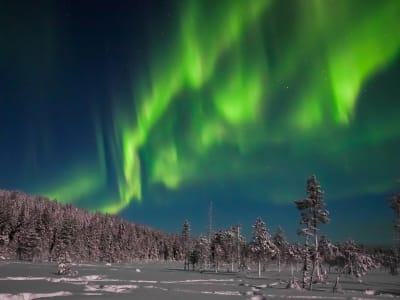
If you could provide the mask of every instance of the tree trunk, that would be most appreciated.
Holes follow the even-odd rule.
[[[280,254],[278,254],[278,271],[280,274],[281,270],[281,263]]]
[[[294,276],[294,269],[293,262],[291,262],[291,273],[292,279]]]
[[[261,276],[261,261],[259,258],[258,263],[258,278],[262,277]]]
[[[313,275],[315,270],[316,264],[316,263],[314,260],[311,273],[310,278],[309,286],[309,290],[312,291],[313,283]]]
[[[341,287],[340,280],[340,272],[337,277],[336,278],[336,279],[332,292],[335,293],[337,292],[342,293],[343,291]]]

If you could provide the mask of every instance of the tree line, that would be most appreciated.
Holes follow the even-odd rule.
[[[0,256],[4,259],[12,259],[36,261],[57,261],[62,257],[68,256],[72,261],[81,262],[85,261],[96,262],[126,262],[138,260],[183,260],[184,249],[182,249],[181,235],[162,232],[143,225],[128,222],[115,215],[93,213],[68,205],[64,205],[40,196],[30,196],[24,193],[17,191],[0,190]]]
[[[400,196],[395,194],[389,203],[395,214],[394,230],[396,238],[393,249],[368,249],[351,240],[335,244],[320,232],[320,225],[329,223],[329,211],[325,208],[324,193],[315,175],[307,180],[306,192],[307,198],[293,202],[300,213],[300,227],[298,232],[304,239],[303,243],[289,243],[281,226],[272,235],[262,218],[257,218],[253,226],[253,234],[248,242],[242,234],[240,225],[210,233],[206,236],[192,237],[190,233],[190,223],[186,220],[183,224],[181,234],[170,234],[139,224],[128,222],[116,216],[91,212],[68,205],[63,205],[39,196],[30,196],[21,192],[0,190],[0,258],[38,261],[58,261],[66,259],[77,262],[130,262],[140,260],[167,260],[184,261],[184,269],[237,271],[245,270],[252,265],[256,265],[259,277],[267,265],[275,264],[279,272],[282,265],[290,266],[292,273],[291,286],[312,289],[313,282],[324,282],[331,268],[338,270],[334,289],[340,290],[340,276],[345,273],[360,277],[372,269],[382,266],[389,269],[392,274],[396,274],[399,262]],[[294,272],[299,266],[302,274],[300,282],[295,280]]]
[[[379,267],[387,268],[393,276],[398,274],[399,257],[400,217],[400,195],[396,195],[391,198],[390,206],[395,212],[394,230],[396,238],[393,249],[370,249],[358,244],[352,240],[336,243],[331,242],[328,237],[320,233],[320,225],[330,223],[329,212],[325,207],[324,194],[316,176],[312,175],[307,181],[306,192],[307,198],[293,202],[300,213],[300,227],[297,233],[304,238],[304,243],[289,243],[282,228],[278,227],[277,231],[272,235],[264,222],[261,218],[257,218],[253,226],[253,233],[250,241],[246,242],[240,231],[239,225],[223,230],[218,230],[208,237],[202,237],[191,241],[188,237],[190,233],[190,225],[188,221],[184,221],[182,233],[187,260],[185,260],[185,269],[189,269],[188,262],[194,268],[206,269],[213,268],[217,273],[222,265],[230,266],[230,271],[241,270],[255,264],[258,270],[258,276],[261,277],[261,270],[275,262],[279,273],[282,264],[290,266],[292,275],[288,286],[292,288],[306,288],[312,290],[314,283],[326,282],[328,273],[334,268],[336,272],[336,279],[333,290],[337,291],[341,290],[340,279],[343,274],[349,274],[359,278],[369,271]],[[294,268],[297,272],[299,264],[301,268],[301,278],[300,282],[294,277]]]

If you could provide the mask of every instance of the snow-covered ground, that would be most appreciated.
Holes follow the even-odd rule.
[[[332,294],[333,275],[327,284],[316,285],[313,292],[307,291],[289,290],[285,288],[289,277],[289,272],[285,270],[280,273],[274,270],[267,270],[259,280],[253,272],[241,273],[223,273],[182,271],[182,264],[149,263],[145,264],[77,264],[72,267],[80,273],[73,277],[64,277],[55,274],[57,269],[56,264],[46,263],[4,262],[0,263],[0,300],[35,299],[43,298],[66,299],[173,299],[189,299],[193,300],[202,299],[248,299],[252,300],[269,299],[307,299],[338,300],[389,299],[400,298],[400,276],[392,276],[382,271],[375,271],[360,280],[349,277],[342,277],[343,293]]]

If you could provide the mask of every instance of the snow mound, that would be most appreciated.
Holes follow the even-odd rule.
[[[376,295],[376,291],[374,290],[365,290],[365,294],[368,295]]]
[[[136,272],[140,273],[142,271],[138,268],[136,268]]]
[[[100,275],[89,275],[80,277],[78,278],[82,281],[90,281],[103,280],[104,277]]]
[[[85,287],[85,291],[88,292],[101,292],[120,293],[126,293],[134,289],[136,289],[139,287],[136,285],[88,285]]]
[[[214,294],[219,295],[235,296],[241,296],[241,293],[238,291],[215,291]]]
[[[264,296],[260,295],[256,295],[252,297],[251,296],[250,300],[266,300],[266,298]]]

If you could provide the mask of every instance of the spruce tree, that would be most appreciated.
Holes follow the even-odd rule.
[[[392,209],[394,213],[393,230],[393,250],[394,256],[390,266],[392,275],[397,275],[398,273],[398,266],[400,259],[400,193],[397,193],[391,197],[390,206]]]
[[[313,278],[314,273],[316,270],[318,280],[322,280],[320,267],[321,265],[318,248],[318,224],[327,224],[329,221],[329,212],[326,210],[324,200],[324,193],[315,175],[312,175],[307,181],[307,187],[306,191],[307,195],[306,199],[295,201],[297,207],[301,213],[301,218],[300,223],[305,226],[298,232],[305,237],[305,241],[303,257],[304,258],[303,269],[303,289],[308,285],[309,289],[312,290]],[[314,239],[314,246],[310,248],[309,241],[310,236]]]
[[[270,233],[269,233],[265,223],[259,216],[253,226],[253,236],[252,241],[250,244],[250,250],[255,256],[257,260],[258,266],[258,277],[261,278],[261,263],[264,262],[267,257],[275,255],[279,251],[272,241]]]
[[[190,224],[188,220],[185,220],[183,224],[181,239],[182,237],[182,245],[184,257],[184,270],[189,270],[189,263],[188,258],[189,260],[190,244]]]
[[[279,250],[277,254],[278,264],[278,272],[281,272],[281,262],[286,256],[288,248],[289,245],[283,229],[279,226],[275,234],[272,239],[274,244],[277,246],[278,250]]]
[[[214,264],[216,274],[219,270],[220,263],[223,259],[225,255],[225,251],[224,249],[225,247],[224,232],[221,230],[214,232],[214,236],[211,242],[211,252],[212,260]]]
[[[33,226],[28,226],[23,229],[20,233],[18,240],[17,253],[19,260],[27,260],[32,261],[36,259],[36,258],[40,258],[41,251],[40,242],[40,238],[33,225],[34,224],[29,224]]]

